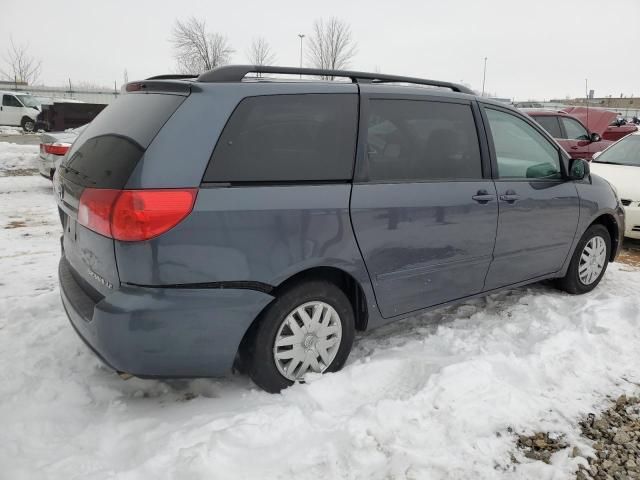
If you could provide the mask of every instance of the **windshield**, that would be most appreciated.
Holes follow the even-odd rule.
[[[34,96],[30,95],[17,95],[17,98],[21,101],[24,106],[29,107],[39,107],[41,103]]]
[[[634,166],[640,166],[640,135],[629,135],[613,145],[602,153],[594,162],[599,163],[607,163]]]

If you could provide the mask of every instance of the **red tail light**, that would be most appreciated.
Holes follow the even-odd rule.
[[[123,190],[97,189],[86,188],[81,196],[78,212],[78,222],[88,228],[103,235],[122,241],[144,241],[163,234],[175,226],[188,216],[194,205],[198,189]]]
[[[120,190],[104,189],[96,189],[86,188],[83,192],[80,199],[78,210],[78,222],[82,225],[100,234],[108,237],[112,237],[111,228],[111,220],[113,207],[117,199],[121,192]]]
[[[52,154],[60,156],[64,156],[70,148],[71,144],[67,143],[45,143],[40,145],[40,150],[48,154]]]

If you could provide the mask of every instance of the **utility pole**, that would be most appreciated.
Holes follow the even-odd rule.
[[[588,80],[589,79],[585,78],[585,94],[586,114],[586,124],[589,125],[589,95],[588,84]]]
[[[306,36],[303,34],[298,34],[298,36],[300,39],[300,68],[302,68],[303,62],[303,38]],[[300,78],[302,78],[302,74],[300,74]]]
[[[484,57],[484,64],[483,75],[482,88],[482,92],[481,97],[484,97],[485,91],[486,70],[487,66],[487,57]]]

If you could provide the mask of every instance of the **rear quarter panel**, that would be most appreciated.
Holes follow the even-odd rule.
[[[325,185],[285,185],[232,187],[202,184],[192,214],[175,228],[155,239],[140,243],[115,242],[116,256],[121,282],[147,286],[236,281],[262,282],[275,287],[295,274],[313,267],[334,267],[349,273],[360,283],[367,299],[369,325],[375,325],[381,319],[364,263],[353,234],[349,213],[350,183]],[[126,189],[199,187],[218,138],[232,112],[242,99],[252,96],[275,94],[356,93],[357,86],[350,83],[274,83],[243,82],[214,84],[194,83],[191,94],[167,122],[154,139],[128,181]]]
[[[313,267],[335,267],[352,275],[361,285],[367,298],[370,325],[376,323],[378,312],[365,266],[355,240],[349,214],[350,183],[326,185],[258,186],[201,188],[192,214],[178,226],[161,236],[146,242],[131,243],[115,242],[116,254],[121,281],[137,285],[154,286],[212,282],[248,281],[265,283],[276,287],[295,274]]]

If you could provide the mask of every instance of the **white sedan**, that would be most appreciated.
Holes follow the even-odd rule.
[[[604,178],[615,187],[617,191],[625,210],[626,223],[625,236],[631,238],[640,239],[640,132],[626,136],[612,145],[599,154],[595,155],[590,167],[592,172]]]

